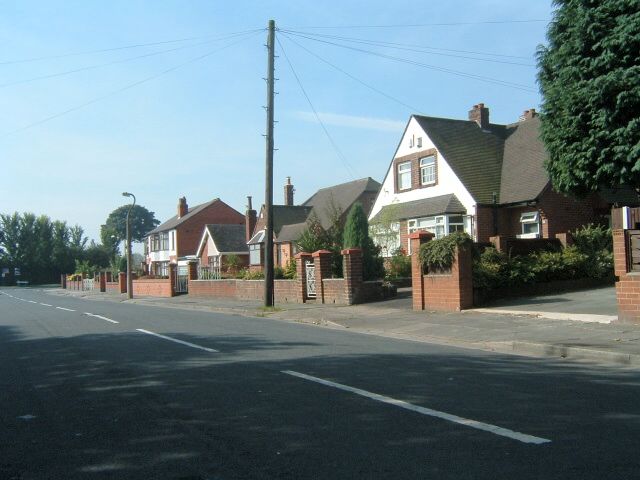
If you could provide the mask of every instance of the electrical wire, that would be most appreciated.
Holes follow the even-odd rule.
[[[293,66],[280,41],[276,36],[276,40],[298,84],[314,115],[337,154],[339,158],[347,169],[351,177],[355,180],[354,170],[338,146],[322,121],[313,104]]]
[[[375,87],[353,75],[340,67],[322,57],[299,43],[286,34],[281,32],[282,35],[294,44],[316,58],[355,81],[375,92],[407,108],[411,113],[421,113],[421,110],[408,104],[389,94]]]
[[[33,62],[47,60],[64,58],[98,53],[102,53],[121,50],[152,46],[196,40],[212,37],[219,34],[211,34],[202,36],[187,37],[180,39],[176,39],[156,42],[133,44],[116,47],[61,54],[23,59],[0,61],[0,65],[8,65]],[[263,28],[255,29],[237,32],[233,32],[226,35],[230,35],[246,33],[251,33],[266,30]]]
[[[4,138],[9,136],[40,125],[91,105],[122,92],[153,80],[159,77],[174,71],[189,64],[199,61],[216,53],[236,45],[251,38],[261,32],[256,32],[252,35],[225,46],[208,52],[193,58],[140,80],[125,85],[117,89],[78,105],[23,126],[19,128],[1,135],[0,138]]]
[[[474,79],[485,82],[491,83],[516,89],[529,92],[536,92],[536,90],[526,85],[516,83],[502,80],[490,77],[473,74],[468,73],[415,61],[408,59],[393,56],[359,48],[319,39],[299,34],[290,34],[300,38],[304,38],[316,42],[323,43],[358,52],[391,60],[396,62],[409,64],[432,70],[439,71],[462,77]]]
[[[385,42],[373,40],[322,34],[318,34],[307,32],[288,30],[281,30],[281,31],[294,34],[300,34],[350,42],[355,43],[394,49],[449,57],[467,59],[486,62],[531,67],[535,67],[535,64],[526,63],[495,59],[481,58],[471,56],[429,51],[433,47],[425,47],[418,45],[411,45],[389,42]],[[488,53],[457,51],[460,53],[468,53],[476,55],[493,55]],[[493,54],[496,56],[504,57],[506,56]],[[515,58],[523,58],[521,57],[512,57]]]
[[[228,36],[194,44],[177,47],[170,49],[163,50],[126,58],[104,63],[87,66],[65,71],[15,81],[2,84],[0,84],[0,88],[5,88],[10,86],[33,82],[35,81],[59,77],[72,74],[96,69],[141,59],[190,48],[192,48],[232,38],[236,38],[239,36],[247,36],[252,34],[246,33],[242,33],[240,34],[232,34]]]
[[[409,28],[420,27],[443,26],[454,26],[477,25],[511,24],[533,23],[548,22],[548,20],[542,19],[530,19],[526,20],[508,20],[465,22],[446,22],[432,23],[410,24],[369,25],[359,25],[325,26],[292,26],[289,28],[325,29],[331,29],[382,28]]]

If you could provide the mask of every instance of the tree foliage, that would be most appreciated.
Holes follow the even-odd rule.
[[[546,165],[555,189],[562,192],[583,195],[602,186],[614,187],[623,184],[640,187],[640,2],[626,0],[555,0],[556,10],[547,32],[548,45],[538,47],[539,82],[543,96],[541,123],[542,129],[541,136],[550,154]]]
[[[116,209],[110,213],[104,225],[102,225],[100,233],[102,244],[112,249],[115,255],[118,250],[118,244],[126,239],[126,217],[131,205],[125,205]],[[140,205],[135,205],[131,210],[130,216],[131,234],[132,241],[137,242],[141,242],[147,233],[154,229],[160,222],[155,218],[155,214],[144,207]]]
[[[37,216],[32,213],[25,213],[21,214],[16,212],[12,214],[0,214],[0,267],[8,269],[12,276],[16,268],[20,270],[20,278],[36,283],[58,282],[60,273],[70,273],[74,271],[76,260],[83,260],[87,239],[84,235],[83,229],[79,226],[69,227],[64,221],[53,221],[46,215]]]

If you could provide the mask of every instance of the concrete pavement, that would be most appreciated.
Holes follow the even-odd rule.
[[[605,324],[562,319],[540,318],[542,312],[531,310],[526,314],[513,315],[502,312],[473,310],[457,313],[416,312],[410,309],[410,298],[406,290],[401,292],[398,298],[387,301],[353,306],[306,304],[278,304],[274,311],[263,311],[260,302],[248,300],[196,298],[186,295],[170,298],[139,297],[130,301],[117,294],[67,291],[59,289],[49,289],[47,293],[119,302],[123,301],[146,305],[216,312],[255,317],[267,316],[279,320],[311,324],[392,338],[531,356],[578,359],[640,367],[640,326],[616,323]],[[580,310],[580,298],[588,298],[593,291],[572,293]],[[597,289],[596,295],[607,296],[606,290]]]

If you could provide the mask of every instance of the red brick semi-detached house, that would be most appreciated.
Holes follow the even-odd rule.
[[[488,242],[490,237],[496,235],[525,238],[550,238],[592,222],[605,222],[613,204],[638,205],[638,196],[632,188],[620,187],[616,191],[604,190],[579,200],[554,192],[543,164],[549,155],[539,137],[540,120],[534,109],[526,110],[517,122],[505,125],[489,123],[489,109],[481,103],[473,106],[467,120],[462,120],[416,115],[410,117],[369,217],[375,239],[385,255],[390,255],[400,247],[410,253],[408,234],[421,230],[429,230],[438,238],[456,231],[467,231],[477,242]]]
[[[189,207],[185,197],[179,198],[177,215],[163,223],[146,235],[145,242],[146,261],[149,275],[167,276],[169,263],[177,264],[179,259],[190,257],[194,258],[206,224],[225,224],[244,225],[246,217],[218,198],[193,207]]]

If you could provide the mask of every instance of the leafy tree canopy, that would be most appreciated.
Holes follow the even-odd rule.
[[[101,226],[101,240],[104,245],[112,248],[114,252],[117,251],[117,245],[126,239],[126,219],[130,206],[125,205],[116,209],[110,213],[104,225]],[[155,218],[155,214],[144,207],[140,205],[135,205],[132,209],[130,215],[132,241],[141,242],[146,234],[161,223]]]
[[[555,0],[556,10],[547,32],[548,45],[538,47],[539,81],[543,97],[542,110],[542,137],[550,156],[546,166],[555,189],[562,192],[583,195],[602,186],[614,187],[621,184],[628,184],[638,188],[640,183],[640,2],[627,0]]]

